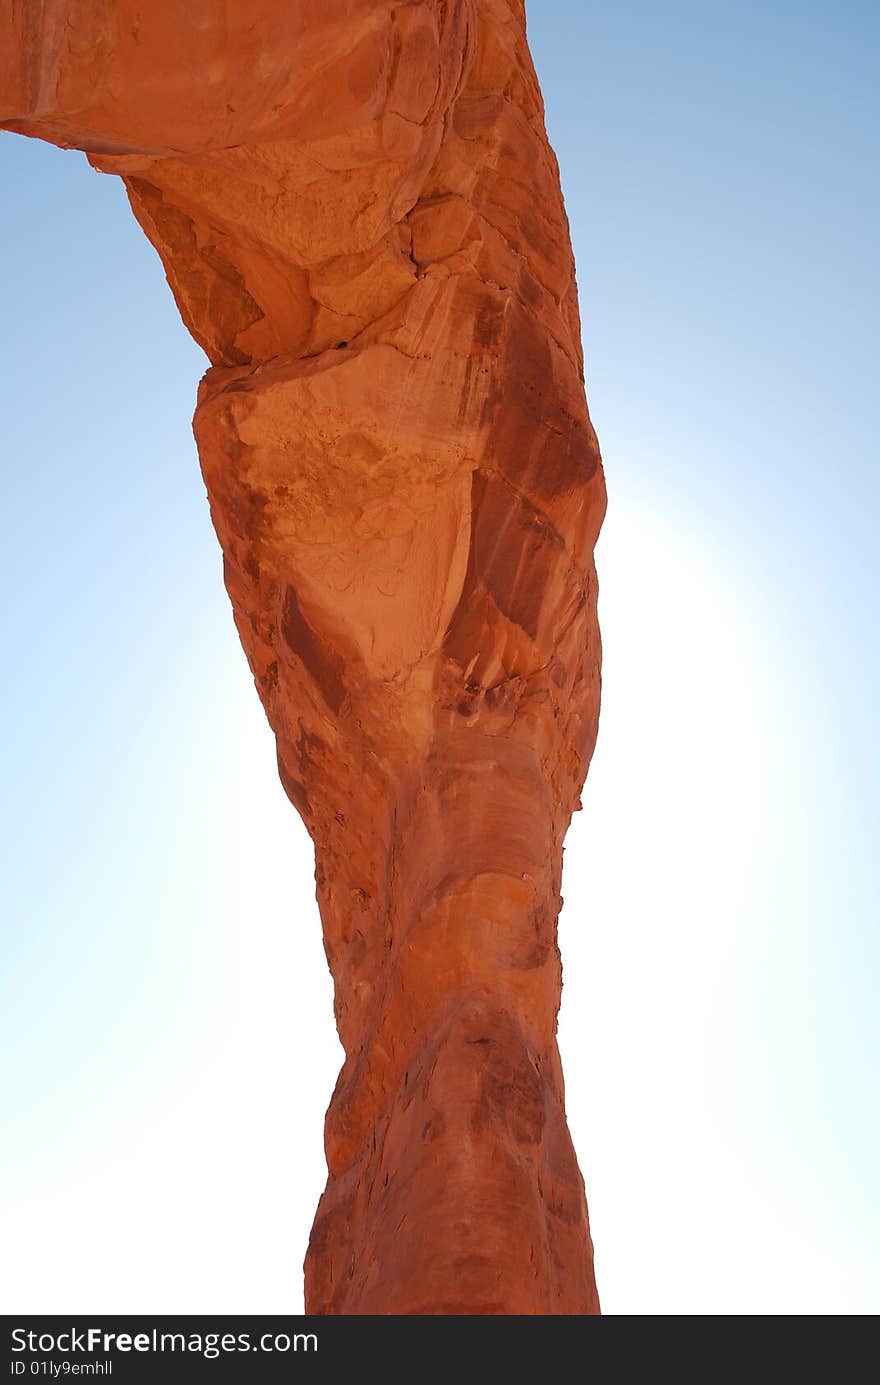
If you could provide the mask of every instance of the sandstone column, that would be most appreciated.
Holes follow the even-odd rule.
[[[329,1175],[306,1257],[307,1312],[326,1314],[581,1314],[598,1312],[583,1184],[568,1134],[555,1032],[561,977],[557,940],[562,840],[583,784],[597,732],[600,655],[592,552],[605,506],[601,462],[586,408],[574,272],[557,170],[544,130],[540,93],[526,44],[523,0],[187,0],[49,0],[37,7],[0,0],[0,124],[87,152],[96,168],[123,176],[136,217],[160,254],[183,319],[212,362],[201,384],[194,428],[238,630],[277,741],[281,780],[315,840],[318,895],[346,1059],[325,1121]]]

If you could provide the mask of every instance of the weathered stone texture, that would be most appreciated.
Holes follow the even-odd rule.
[[[555,159],[548,145],[521,0],[186,0],[49,0],[33,5],[0,0],[0,124],[87,152],[95,168],[123,176],[135,216],[160,254],[183,320],[212,362],[200,388],[194,427],[238,630],[277,741],[281,780],[315,840],[318,894],[346,1059],[325,1121],[329,1176],[306,1259],[307,1311],[337,1314],[578,1314],[598,1312],[584,1189],[567,1129],[555,1028],[562,976],[556,939],[563,837],[578,799],[597,735],[600,655],[592,552],[605,507],[599,451],[586,409],[573,261]]]

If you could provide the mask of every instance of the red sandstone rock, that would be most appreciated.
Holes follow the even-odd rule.
[[[38,7],[0,0],[0,120],[7,128],[86,150],[96,168],[123,176],[135,215],[160,254],[183,319],[213,362],[200,387],[194,426],[239,633],[277,740],[281,779],[315,839],[318,895],[346,1059],[325,1121],[329,1175],[306,1257],[307,1311],[322,1314],[581,1314],[598,1312],[584,1189],[566,1126],[555,1026],[562,979],[556,938],[562,842],[593,751],[598,716],[600,655],[592,552],[605,506],[600,456],[585,404],[574,271],[555,161],[547,142],[521,0],[238,0],[232,7],[215,0],[50,0]]]

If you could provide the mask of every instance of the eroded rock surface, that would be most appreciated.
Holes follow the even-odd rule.
[[[562,841],[593,751],[598,716],[600,655],[592,552],[605,506],[600,457],[585,402],[574,270],[555,160],[548,146],[521,0],[186,0],[45,0],[40,6],[0,0],[0,124],[86,152],[97,169],[123,176],[136,217],[161,256],[182,317],[213,363],[201,384],[194,425],[237,626],[277,741],[281,780],[315,840],[318,895],[346,1059],[326,1118],[327,1179],[306,1258],[307,1312],[326,1314],[581,1314],[598,1312],[584,1188],[567,1129],[555,1032],[561,977],[557,940]]]

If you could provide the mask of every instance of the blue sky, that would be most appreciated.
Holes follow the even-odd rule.
[[[561,934],[566,982],[560,1028],[570,1116],[590,1196],[602,1304],[609,1313],[876,1312],[880,1305],[878,1168],[877,645],[876,248],[878,237],[876,68],[880,11],[866,3],[543,3],[530,6],[530,36],[562,176],[578,266],[590,405],[605,459],[611,501],[598,555],[606,664],[601,736],[583,805],[567,842]],[[320,1125],[339,1061],[305,833],[276,783],[272,745],[231,620],[189,425],[204,358],[180,324],[157,258],[130,216],[120,183],[89,170],[82,156],[3,134],[4,465],[2,722],[7,790],[1,810],[3,956],[0,1042],[7,1057],[0,1135],[12,1246],[2,1298],[9,1310],[298,1311],[301,1257],[323,1178]]]

